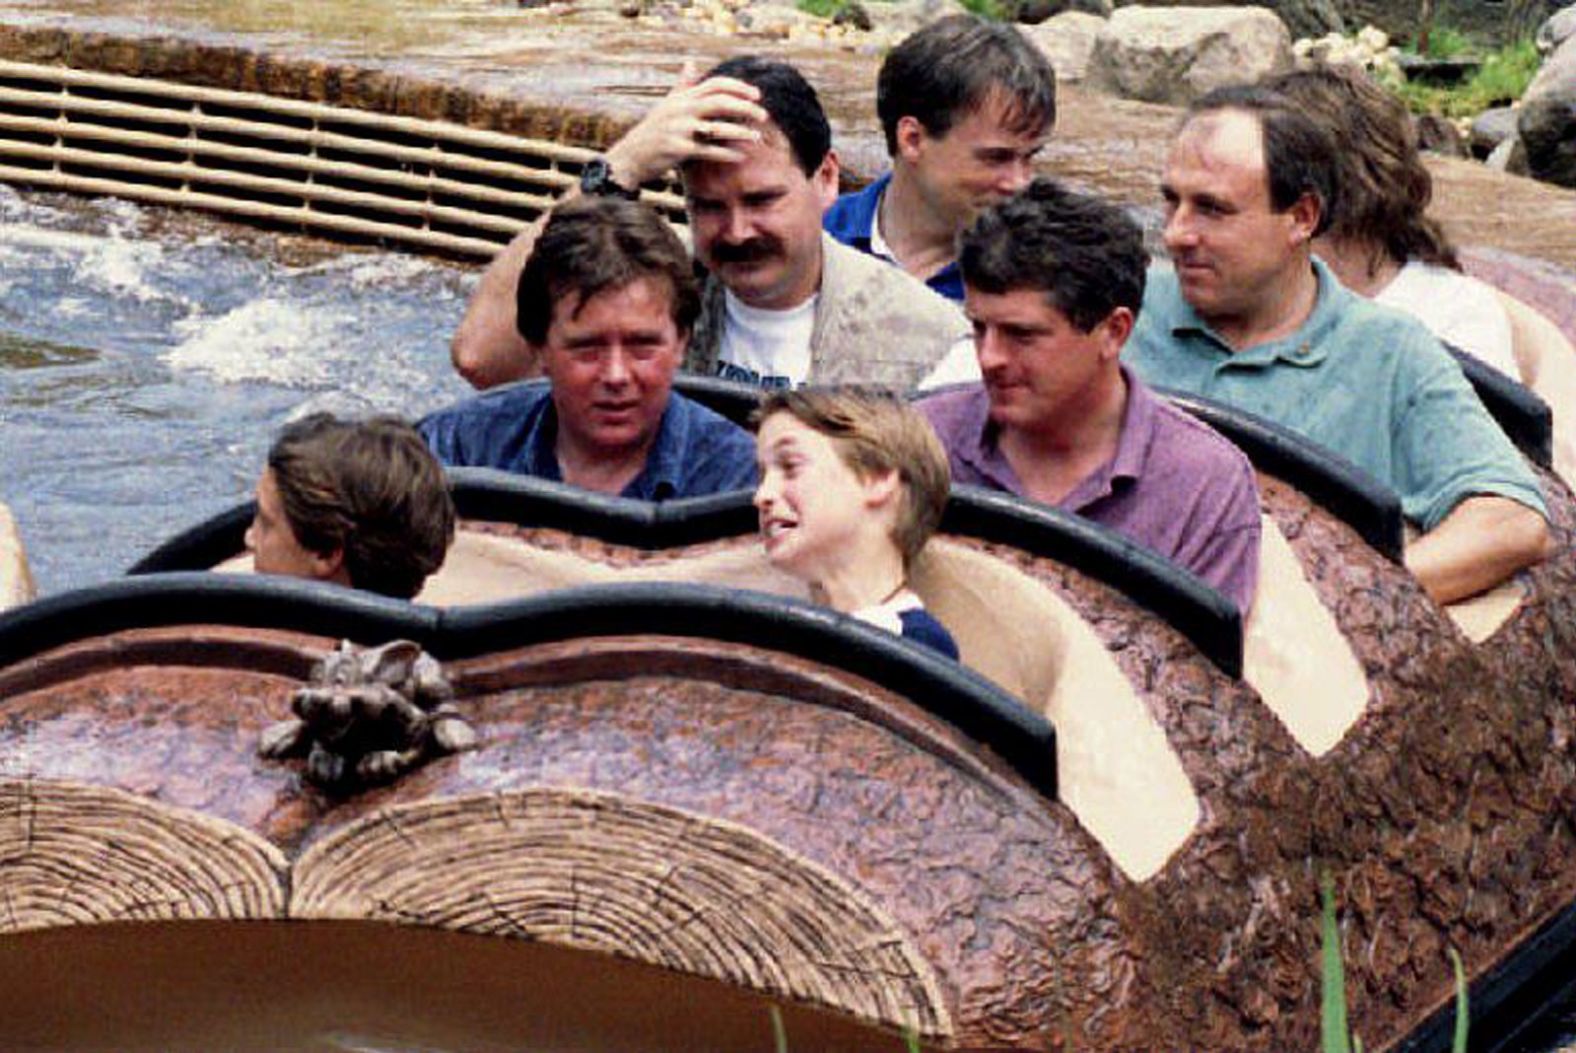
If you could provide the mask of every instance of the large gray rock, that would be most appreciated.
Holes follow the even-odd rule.
[[[1506,139],[1515,135],[1518,116],[1517,110],[1508,106],[1485,110],[1472,121],[1470,132],[1470,148],[1473,155],[1480,158],[1486,157]]]
[[[1294,38],[1318,38],[1332,32],[1344,33],[1349,29],[1361,28],[1362,22],[1353,23],[1343,17],[1340,0],[1260,0],[1259,5],[1274,11],[1283,21]],[[1222,0],[1168,0],[1167,7],[1196,7],[1219,6]]]
[[[1519,138],[1514,135],[1500,142],[1484,161],[1486,167],[1511,174],[1526,176],[1527,172],[1525,151]]]
[[[1538,30],[1535,39],[1536,45],[1540,52],[1547,54],[1555,50],[1567,39],[1576,34],[1576,2],[1553,14]]]
[[[1523,96],[1518,121],[1518,134],[1526,153],[1528,172],[1535,178],[1569,188],[1576,188],[1576,36],[1567,39],[1547,59]]]
[[[1085,78],[1097,38],[1106,25],[1106,20],[1091,14],[1069,11],[1057,15],[1038,25],[1025,27],[1025,32],[1049,59],[1056,73],[1057,79],[1063,81],[1077,81]]]
[[[954,14],[967,13],[967,9],[957,0],[896,0],[890,3],[873,3],[866,6],[874,28],[895,40],[937,20]]]
[[[1291,40],[1285,25],[1272,11],[1261,7],[1160,8],[1126,7],[1116,10],[1095,42],[1086,79],[1096,88],[1128,98],[1161,103],[1186,104],[1218,86],[1249,81],[1292,66]]]
[[[1114,6],[1111,0],[1007,0],[1004,4],[1008,18],[1021,24],[1037,25],[1064,13],[1079,13],[1095,15],[1103,18],[1110,15]]]

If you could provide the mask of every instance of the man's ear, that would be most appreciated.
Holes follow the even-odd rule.
[[[524,357],[521,361],[518,374],[507,379],[514,380],[532,379],[543,376],[545,372],[545,345],[536,344],[526,341]]]
[[[325,553],[309,552],[309,567],[312,577],[316,580],[335,582],[347,585],[351,584],[348,569],[345,565],[343,547],[337,547]]]
[[[917,160],[927,134],[923,124],[914,116],[901,116],[895,125],[895,155],[911,163]]]
[[[1102,337],[1101,348],[1102,356],[1108,360],[1118,358],[1135,324],[1135,313],[1127,306],[1116,306],[1098,325]]]
[[[1324,209],[1323,203],[1317,195],[1307,191],[1286,211],[1291,223],[1291,238],[1293,245],[1299,247],[1311,241],[1319,225]]]
[[[819,199],[820,208],[823,213],[837,200],[839,190],[840,162],[835,150],[829,150],[811,177]]]

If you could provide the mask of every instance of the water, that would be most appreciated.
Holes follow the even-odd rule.
[[[317,408],[343,413],[394,412],[411,418],[463,396],[468,390],[449,368],[447,345],[477,275],[476,269],[389,252],[347,248],[293,235],[265,233],[126,202],[22,194],[0,184],[0,497],[17,516],[41,595],[107,580],[173,533],[249,497],[272,435],[283,421]]]

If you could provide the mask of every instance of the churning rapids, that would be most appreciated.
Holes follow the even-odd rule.
[[[171,534],[249,497],[273,431],[294,415],[320,408],[343,413],[392,412],[412,418],[464,395],[468,389],[449,368],[447,344],[478,273],[475,269],[387,251],[349,248],[289,234],[264,233],[199,217],[115,201],[20,193],[0,184],[0,497],[15,513],[41,595],[110,579]]]

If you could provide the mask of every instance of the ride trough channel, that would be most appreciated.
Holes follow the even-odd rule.
[[[1488,370],[1470,378],[1541,476],[1559,550],[1487,595],[1441,609],[1403,568],[1403,524],[1395,495],[1284,429],[1197,399],[1181,403],[1241,446],[1258,470],[1265,530],[1258,593],[1249,616],[1175,566],[1085,520],[1003,495],[958,486],[913,586],[961,645],[958,664],[820,606],[764,559],[749,493],[645,504],[484,470],[450,471],[461,526],[445,564],[412,603],[250,572],[247,503],[190,527],[108,583],[34,599],[10,517],[0,517],[0,786],[0,1025],[14,1043],[62,1048],[407,1048],[653,1050],[767,1048],[777,1008],[791,1048],[983,1050],[1314,1049],[1320,1032],[1319,882],[1334,882],[1353,1023],[1369,1050],[1446,1049],[1456,1001],[1449,949],[1466,963],[1475,1043],[1493,1049],[1566,982],[1576,951],[1576,521],[1560,403]],[[77,69],[0,64],[0,178],[23,185],[126,196],[462,255],[488,253],[574,177],[590,150],[420,120]],[[362,691],[441,701],[393,770],[280,754],[291,713]],[[756,394],[717,380],[681,378],[680,390],[742,421]],[[1576,374],[1576,355],[1547,322],[1535,347],[1550,385]]]

